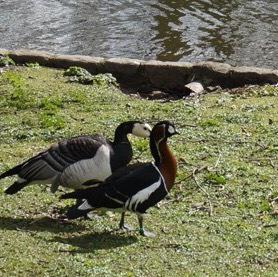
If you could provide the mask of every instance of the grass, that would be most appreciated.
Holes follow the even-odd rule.
[[[116,126],[124,120],[141,119],[153,123],[159,120],[169,119],[175,123],[182,135],[170,138],[170,146],[179,160],[179,170],[175,188],[171,191],[170,196],[157,207],[150,209],[145,224],[150,231],[156,232],[157,236],[153,239],[142,237],[136,232],[125,233],[117,230],[119,214],[109,213],[91,221],[77,220],[67,224],[61,224],[54,218],[57,211],[64,211],[71,201],[59,201],[60,192],[54,195],[43,186],[33,185],[13,196],[7,196],[3,192],[12,182],[11,178],[1,179],[0,194],[0,276],[209,276],[277,276],[278,268],[278,189],[277,185],[278,151],[278,87],[270,86],[249,88],[239,93],[228,93],[224,91],[172,102],[144,100],[122,94],[117,88],[104,83],[92,85],[84,85],[68,82],[62,71],[35,66],[13,68],[0,75],[0,173],[48,147],[55,141],[81,134],[102,133],[111,138]],[[151,160],[147,140],[132,138],[135,160]],[[136,215],[129,214],[127,222],[137,227]]]

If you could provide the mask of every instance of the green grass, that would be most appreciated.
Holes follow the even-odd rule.
[[[167,119],[175,123],[181,134],[170,139],[170,146],[180,162],[176,184],[169,197],[157,207],[150,209],[145,224],[147,229],[156,233],[156,238],[152,239],[140,236],[137,231],[127,233],[117,230],[119,214],[109,213],[91,221],[77,220],[67,224],[61,224],[55,218],[58,212],[65,211],[71,201],[59,201],[60,192],[54,195],[43,186],[33,185],[12,196],[7,196],[3,192],[12,182],[13,178],[1,180],[0,193],[0,276],[214,276],[277,276],[278,268],[278,188],[277,184],[278,170],[278,88],[271,86],[250,88],[240,93],[229,93],[222,91],[184,100],[169,102],[144,100],[122,94],[116,87],[103,84],[89,86],[68,82],[62,71],[35,66],[29,66],[7,71],[0,76],[0,173],[48,147],[55,141],[80,134],[101,133],[111,138],[117,125],[124,120],[141,119],[152,123]],[[132,138],[134,150],[134,160],[146,161],[151,159],[147,140]],[[128,214],[127,222],[137,227],[137,220],[135,214]]]

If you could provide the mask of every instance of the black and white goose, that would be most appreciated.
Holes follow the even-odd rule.
[[[113,143],[100,135],[88,135],[80,136],[65,140],[53,145],[47,150],[14,167],[0,175],[0,179],[8,176],[17,175],[18,179],[4,192],[8,194],[14,194],[26,186],[34,183],[41,184],[51,184],[51,191],[54,192],[58,189],[59,185],[69,188],[76,189],[89,188],[85,185],[87,180],[103,181],[117,169],[128,164],[132,158],[132,149],[131,144],[128,139],[128,134],[132,134],[139,137],[150,137],[151,128],[148,124],[138,121],[129,121],[120,124],[116,129]]]
[[[152,207],[164,198],[168,193],[174,184],[177,171],[177,163],[167,144],[167,139],[173,135],[178,134],[174,125],[167,121],[161,121],[155,125],[151,132],[150,139],[150,146],[151,152],[154,158],[154,163],[146,163],[133,168],[130,166],[120,169],[111,175],[106,181],[96,188],[90,188],[83,190],[78,190],[74,192],[65,194],[60,197],[63,199],[73,198],[78,199],[86,199],[80,205],[70,209],[66,216],[71,219],[83,216],[93,209],[103,208],[119,210],[123,212],[120,225],[124,225],[124,211],[130,211],[135,212],[138,216],[140,228],[140,235],[151,236],[154,235],[143,228],[143,216],[148,208]]]

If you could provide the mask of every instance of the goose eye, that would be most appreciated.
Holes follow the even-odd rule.
[[[151,132],[149,131],[151,131],[151,127],[147,124],[144,124],[143,129],[145,131]]]

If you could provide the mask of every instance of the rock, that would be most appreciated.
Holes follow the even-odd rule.
[[[104,58],[87,56],[77,55],[51,55],[51,57],[49,57],[48,66],[50,66],[58,68],[68,68],[72,66],[75,66],[83,68],[90,72],[92,74],[105,73],[104,67],[104,63],[105,59]]]
[[[219,86],[208,86],[207,88],[206,86],[206,91],[211,92],[218,90],[221,90],[221,87]]]
[[[278,70],[272,70],[264,68],[248,67],[232,67],[229,73],[229,77],[232,84],[233,82],[233,87],[237,87],[247,85],[255,84],[259,85],[268,83],[273,84],[277,82],[278,72]]]
[[[18,64],[33,63],[38,63],[41,65],[48,65],[48,63],[49,59],[52,55],[47,52],[41,51],[31,50],[33,51],[25,50],[16,50],[14,51],[10,51],[8,55],[11,58]]]
[[[140,96],[144,98],[149,98],[147,99],[155,100],[169,98],[169,94],[158,90],[154,91],[146,93],[140,93]]]
[[[121,84],[126,84],[130,87],[140,88],[141,92],[143,87],[147,87],[164,91],[171,95],[183,96],[188,92],[188,88],[185,89],[185,85],[193,80],[197,80],[205,87],[213,87],[220,86],[224,89],[229,87],[229,89],[246,85],[278,84],[278,70],[250,67],[235,67],[227,64],[214,62],[201,62],[197,63],[175,62],[147,61],[122,58],[118,58],[106,59],[97,57],[74,55],[56,55],[40,51],[19,50],[11,51],[0,49],[0,55],[9,55],[15,62],[20,64],[31,63],[39,63],[40,65],[61,68],[67,68],[71,66],[77,66],[87,69],[91,74],[108,73],[112,73]]]
[[[169,94],[162,91],[156,90],[157,91],[152,91],[150,95],[150,98],[153,99],[163,99],[169,97]]]
[[[104,63],[104,68],[106,72],[109,72],[116,76],[116,75],[121,76],[126,78],[130,78],[132,76],[138,76],[139,72],[138,71],[140,67],[141,62],[140,60],[124,58],[109,58],[111,59],[106,59]]]
[[[191,63],[171,62],[152,61],[142,62],[141,69],[141,74],[144,74],[145,79],[149,81],[153,87],[160,88],[167,91],[170,94],[178,94],[182,92],[184,88],[184,84],[185,84],[190,80],[188,80],[192,74],[191,67]]]
[[[194,82],[189,83],[186,85],[185,86],[185,91],[188,91],[188,94],[194,93],[195,94],[201,94],[204,90],[204,89],[203,85],[199,82],[194,81]]]

